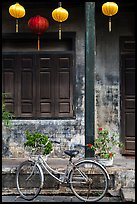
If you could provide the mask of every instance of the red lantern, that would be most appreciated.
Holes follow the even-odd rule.
[[[48,29],[49,25],[49,23],[47,19],[38,15],[34,17],[32,17],[30,18],[28,22],[28,25],[31,30],[38,35],[38,51],[40,48],[40,36]]]

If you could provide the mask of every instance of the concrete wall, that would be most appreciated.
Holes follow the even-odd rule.
[[[74,86],[75,90],[76,118],[72,120],[14,120],[13,125],[8,135],[3,133],[3,138],[5,146],[4,156],[19,157],[25,156],[27,152],[24,152],[23,144],[25,140],[25,135],[24,133],[26,129],[34,131],[38,130],[62,142],[61,147],[55,146],[55,150],[52,156],[59,156],[64,157],[62,151],[66,148],[73,148],[74,143],[85,143],[85,109],[84,105],[85,99],[85,32],[85,25],[84,18],[85,14],[84,5],[79,7],[72,7],[70,10],[68,9],[70,15],[68,20],[63,25],[63,30],[67,32],[76,32],[76,37],[75,41],[76,51],[75,82]],[[119,55],[119,36],[130,36],[134,35],[134,14],[127,12],[122,12],[112,17],[112,32],[108,33],[108,18],[101,13],[101,11],[96,13],[96,35],[95,66],[95,134],[98,126],[107,128],[111,131],[115,131],[120,133],[120,96]],[[13,18],[7,14],[7,7],[3,10],[3,19],[2,32],[14,32],[14,27]],[[35,9],[35,10],[30,6],[28,10],[30,14],[20,21],[20,28],[21,32],[29,32],[28,28],[25,25],[25,20],[29,19],[30,15],[39,13],[39,8]],[[57,30],[58,28],[57,24],[49,17],[52,9],[45,8],[40,10],[40,14],[51,19],[51,26],[47,32],[51,32]],[[9,150],[5,148],[9,145]]]

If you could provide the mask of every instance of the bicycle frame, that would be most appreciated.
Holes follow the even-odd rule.
[[[108,179],[109,181],[110,179],[110,177],[106,169],[103,165],[99,163],[95,160],[92,160],[92,161],[100,166],[104,171],[105,172]],[[90,160],[85,159],[82,161],[87,161],[88,162]],[[76,163],[76,165],[82,162],[80,161]]]
[[[59,182],[62,183],[67,183],[68,181],[68,177],[69,173],[73,168],[75,166],[80,162],[81,162],[81,160],[75,163],[75,164],[71,161],[69,160],[66,167],[65,172],[58,171],[49,166],[47,162],[43,159],[42,155],[38,155],[38,157],[35,161],[35,165],[38,164],[39,164],[40,168],[42,166],[51,176]],[[108,180],[110,180],[110,177],[106,169],[103,165],[99,164],[97,165],[99,165],[103,168],[106,173]],[[61,178],[59,178],[55,175],[58,174],[59,174]],[[99,163],[94,160],[93,161],[96,163]],[[85,159],[85,161],[89,161],[87,160]],[[86,176],[84,175],[83,175],[84,177]]]
[[[62,183],[67,183],[68,179],[68,176],[71,169],[73,168],[74,164],[71,162],[73,161],[69,161],[66,167],[65,172],[58,171],[49,166],[47,162],[43,159],[42,155],[38,155],[38,157],[35,161],[35,159],[30,159],[33,160],[35,163],[36,166],[38,164],[40,167],[41,169],[41,166],[55,179],[59,182]],[[55,175],[58,174],[59,174],[61,178],[59,178]]]

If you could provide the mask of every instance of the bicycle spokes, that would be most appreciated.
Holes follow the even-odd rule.
[[[105,195],[107,188],[108,184],[108,180],[105,172],[98,164],[90,162],[82,162],[77,164],[76,168],[73,169],[70,174],[70,185],[71,189],[76,196],[80,199],[86,202],[95,201],[99,200]]]

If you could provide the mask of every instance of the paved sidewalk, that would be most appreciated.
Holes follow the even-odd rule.
[[[2,196],[2,202],[76,202],[80,203],[78,202],[84,202],[80,200],[73,196],[39,196],[32,201],[27,201],[23,199],[16,196]],[[122,202],[120,198],[118,197],[105,197],[103,198],[99,201],[97,202]]]
[[[135,169],[135,158],[129,157],[131,158],[122,157],[120,158],[116,158],[114,159],[114,163],[112,167],[107,167],[108,170],[113,171],[116,169]],[[27,159],[28,158],[2,158],[2,169],[3,171],[7,171],[8,169],[15,168],[23,161]],[[54,169],[55,168],[59,170],[60,169],[64,169],[64,168],[66,165],[68,161],[68,159],[54,158],[48,158],[48,162],[50,166],[51,165]],[[72,159],[74,160],[74,161],[78,159],[76,158]]]

